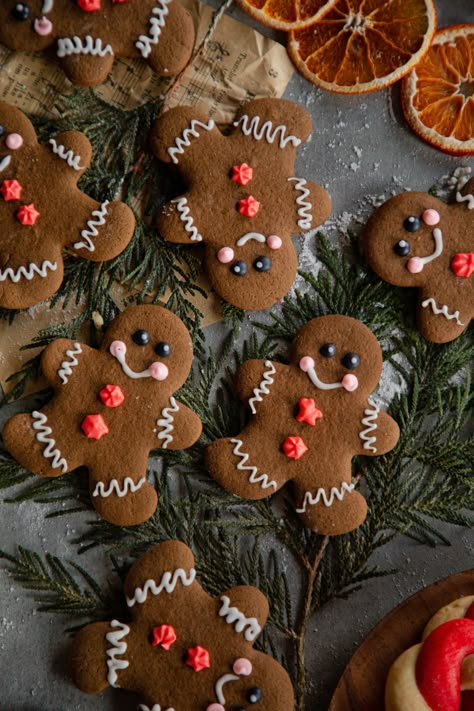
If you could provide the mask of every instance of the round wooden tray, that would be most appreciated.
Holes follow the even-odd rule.
[[[435,612],[445,605],[460,597],[474,594],[474,570],[469,570],[449,577],[433,584],[406,600],[385,617],[372,631],[353,656],[346,668],[335,691],[328,711],[383,711],[385,682],[390,667],[395,660],[404,650],[421,641],[421,635],[426,624]]]

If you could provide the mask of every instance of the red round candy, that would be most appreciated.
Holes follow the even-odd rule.
[[[198,672],[202,670],[210,667],[210,656],[208,651],[199,645],[195,647],[188,650],[188,655],[186,660],[186,664],[194,669],[195,672]]]
[[[300,458],[305,454],[308,449],[304,442],[302,438],[298,436],[289,436],[282,445],[283,451],[288,458],[292,458],[296,460]]]
[[[125,400],[125,396],[120,386],[116,385],[108,384],[100,391],[99,396],[105,406],[113,408],[120,406]]]
[[[82,429],[88,438],[99,440],[103,436],[107,434],[109,430],[103,418],[100,414],[92,414],[86,416],[81,425]]]

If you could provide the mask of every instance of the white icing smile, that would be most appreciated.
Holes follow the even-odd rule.
[[[11,156],[9,155],[7,155],[0,160],[0,172],[1,172],[7,168],[10,164],[11,160]]]
[[[260,233],[254,232],[249,232],[244,235],[237,240],[236,245],[237,247],[244,246],[249,240],[254,240],[261,243],[265,243],[266,239],[264,235]]]
[[[331,390],[343,387],[346,391],[351,392],[355,391],[359,385],[358,378],[352,374],[346,374],[340,382],[332,383],[324,383],[318,376],[315,367],[315,362],[313,358],[309,356],[305,356],[300,360],[299,365],[300,369],[307,374],[312,383],[319,389],[324,390]]]
[[[125,343],[121,341],[113,341],[109,348],[109,350],[113,357],[117,359],[121,366],[124,373],[129,377],[133,379],[137,379],[149,377],[159,381],[165,380],[169,374],[169,370],[167,366],[160,362],[155,362],[151,364],[149,368],[141,372],[137,372],[130,368],[126,361],[126,356],[127,348]]]
[[[435,228],[432,233],[435,245],[434,251],[429,255],[425,257],[412,257],[407,264],[407,268],[410,273],[418,273],[422,271],[425,265],[440,257],[443,251],[443,235],[441,229]]]

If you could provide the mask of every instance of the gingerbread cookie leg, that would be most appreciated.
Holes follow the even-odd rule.
[[[71,82],[79,86],[91,87],[99,85],[106,80],[112,69],[114,61],[114,54],[112,48],[109,44],[104,45],[99,38],[94,40],[90,37],[84,38],[74,38],[84,49],[84,53],[76,54],[76,49],[72,42],[67,43],[67,40],[59,40],[58,44],[59,48],[58,52],[64,71]],[[88,48],[91,46],[91,42],[95,49],[94,54]]]
[[[466,329],[470,321],[470,314],[466,314],[462,313],[452,305],[448,306],[444,301],[443,297],[438,295],[435,289],[429,290],[425,288],[420,295],[417,310],[417,324],[420,331],[424,337],[433,342],[440,343],[445,343],[455,339]]]
[[[359,492],[354,490],[354,485],[334,475],[333,479],[341,481],[340,485],[327,488],[323,487],[316,487],[309,481],[307,487],[299,481],[295,485],[295,499],[297,503],[297,511],[300,515],[304,525],[308,528],[323,535],[340,535],[351,531],[359,527],[365,520],[367,513],[367,504],[365,499]]]
[[[90,488],[91,500],[97,512],[108,522],[121,526],[130,526],[142,523],[152,516],[156,509],[158,502],[158,497],[155,489],[146,479],[146,475],[141,476],[136,474],[130,475],[119,474],[115,473],[105,477],[103,469],[99,472],[90,468]]]

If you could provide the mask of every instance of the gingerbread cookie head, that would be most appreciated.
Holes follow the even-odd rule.
[[[364,250],[370,265],[378,275],[388,282],[398,286],[415,288],[419,289],[418,320],[419,329],[428,340],[441,343],[452,340],[462,333],[469,323],[474,311],[474,255],[470,238],[474,225],[474,198],[470,192],[474,187],[473,180],[462,191],[457,193],[454,204],[447,205],[429,194],[409,192],[391,198],[374,213],[367,226],[364,238]]]
[[[106,79],[112,68],[115,56],[144,59],[160,76],[173,76],[182,70],[190,58],[194,41],[194,28],[191,16],[186,9],[173,0],[64,0],[28,0],[24,3],[13,0],[3,0],[0,6],[0,42],[14,50],[38,51],[53,46],[71,82],[86,86],[97,85]]]
[[[158,226],[164,237],[170,241],[188,244],[203,244],[205,248],[204,266],[214,289],[225,300],[242,309],[254,310],[266,308],[274,304],[288,292],[296,276],[297,258],[291,239],[291,233],[306,231],[323,223],[330,214],[330,198],[323,188],[294,176],[294,165],[297,148],[310,136],[311,118],[302,108],[287,101],[275,99],[258,99],[245,104],[238,113],[229,134],[223,135],[212,120],[188,106],[170,110],[158,119],[151,136],[152,148],[158,158],[173,165],[181,174],[188,188],[186,193],[167,204],[158,220]]]
[[[125,593],[132,620],[126,624],[115,620],[88,626],[79,633],[73,644],[73,675],[76,685],[85,692],[96,693],[110,685],[138,692],[143,702],[139,708],[145,711],[156,709],[194,709],[198,711],[221,711],[252,708],[256,711],[288,711],[293,708],[294,698],[291,683],[286,672],[274,659],[252,648],[268,616],[268,604],[262,593],[253,587],[236,587],[215,598],[210,597],[197,582],[193,555],[188,547],[176,540],[156,545],[135,563],[125,581]]]

